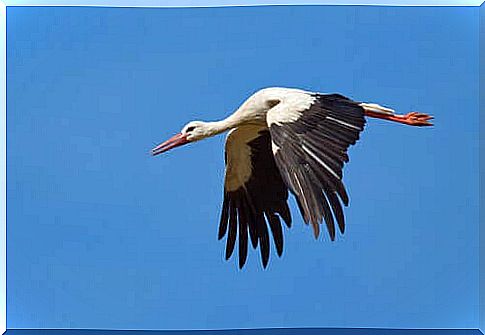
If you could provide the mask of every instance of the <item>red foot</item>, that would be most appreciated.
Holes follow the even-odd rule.
[[[405,115],[393,114],[386,114],[366,111],[365,116],[373,117],[392,121],[408,125],[415,126],[430,126],[434,125],[428,121],[434,118],[427,114],[415,112],[411,112]]]
[[[405,115],[396,115],[395,114],[393,122],[394,121],[405,124],[415,126],[430,126],[434,125],[428,121],[434,118],[433,117],[427,114],[415,112],[411,112]]]

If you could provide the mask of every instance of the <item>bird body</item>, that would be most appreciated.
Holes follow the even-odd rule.
[[[292,220],[287,201],[290,192],[294,195],[305,223],[312,225],[315,237],[319,236],[320,226],[324,221],[331,239],[336,239],[335,223],[343,234],[345,223],[342,205],[347,206],[349,199],[342,180],[344,163],[348,162],[347,148],[357,141],[366,123],[366,116],[417,126],[429,126],[430,115],[415,112],[404,115],[395,114],[393,110],[373,103],[360,103],[338,94],[323,94],[291,88],[275,88],[260,89],[250,97],[231,115],[224,120],[213,122],[193,121],[184,126],[181,132],[152,150],[152,154],[156,155],[178,146],[228,131],[225,147],[226,168],[224,182],[224,197],[218,234],[219,240],[226,236],[226,259],[230,259],[238,239],[239,267],[243,267],[246,262],[249,240],[254,249],[259,246],[263,266],[267,267],[270,251],[270,230],[277,253],[281,257],[283,250],[283,222],[290,228]]]

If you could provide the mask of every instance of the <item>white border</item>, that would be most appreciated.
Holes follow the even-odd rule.
[[[0,161],[3,160],[3,164],[0,164],[0,237],[0,333],[4,333],[6,329],[6,5],[0,0],[0,86]]]
[[[480,6],[485,0],[141,0],[137,1],[129,0],[84,0],[80,1],[72,0],[1,0],[8,6],[85,6],[108,7],[215,7],[238,6],[257,6],[280,5],[374,5],[397,6]]]
[[[113,7],[209,7],[242,6],[289,5],[377,5],[400,6],[480,6],[484,1],[478,0],[373,0],[294,0],[290,3],[280,0],[206,0],[202,1],[192,0],[142,0],[138,1],[128,0],[113,1],[107,0],[85,0],[81,3],[71,0],[37,0],[31,1],[17,0],[0,0],[0,162],[2,159],[4,164],[0,164],[0,278],[0,335],[6,331],[6,223],[6,98],[6,6],[78,6]]]

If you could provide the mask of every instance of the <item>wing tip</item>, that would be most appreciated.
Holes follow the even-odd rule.
[[[239,264],[239,269],[242,270],[246,262],[246,260],[242,261],[240,259]]]
[[[226,248],[225,259],[227,261],[231,258],[232,254],[232,252],[229,252]]]
[[[344,234],[345,232],[345,225],[339,225],[339,230],[341,234]]]

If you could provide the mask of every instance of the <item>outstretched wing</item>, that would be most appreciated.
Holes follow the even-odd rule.
[[[266,267],[269,259],[270,247],[268,225],[270,227],[277,253],[280,257],[283,250],[283,232],[280,217],[284,220],[287,226],[291,227],[291,217],[289,208],[287,204],[288,190],[276,165],[271,148],[271,140],[269,131],[265,128],[254,126],[244,126],[233,130],[229,133],[226,142],[226,165],[224,198],[218,236],[221,240],[227,233],[226,250],[226,259],[230,258],[234,250],[236,239],[238,239],[239,267],[242,268],[246,262],[248,245],[248,234],[254,249],[259,245],[263,267]]]
[[[347,149],[359,139],[359,135],[365,126],[364,110],[358,103],[338,94],[312,94],[304,92],[299,92],[281,101],[267,113],[267,120],[273,143],[273,151],[277,165],[286,184],[296,196],[300,211],[306,223],[311,223],[316,238],[319,234],[319,225],[324,219],[331,239],[335,240],[335,231],[334,216],[342,234],[345,226],[344,217],[341,203],[347,206],[349,200],[342,179],[342,170],[344,163],[348,161]]]

